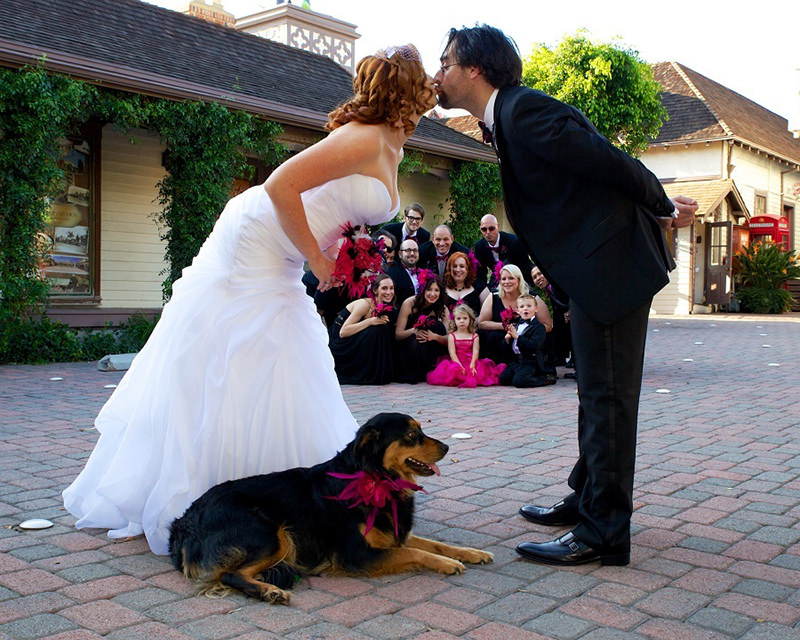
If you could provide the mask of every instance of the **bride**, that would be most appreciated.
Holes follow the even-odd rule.
[[[403,154],[402,148],[424,112],[435,104],[432,81],[425,73],[416,49],[411,45],[385,49],[358,62],[353,98],[329,114],[328,136],[278,167],[263,185],[251,188],[230,201],[191,266],[185,269],[151,337],[95,420],[100,439],[80,475],[63,493],[66,508],[77,518],[77,528],[106,528],[113,539],[144,534],[154,554],[168,554],[169,524],[208,488],[224,481],[299,466],[309,466],[331,457],[352,439],[357,425],[343,399],[328,346],[327,333],[301,283],[304,258],[324,288],[333,284],[334,263],[324,252],[339,240],[344,223],[378,225],[391,219],[398,210],[397,169]]]

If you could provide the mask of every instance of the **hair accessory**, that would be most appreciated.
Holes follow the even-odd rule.
[[[393,46],[378,51],[374,56],[381,59],[390,60],[394,55],[398,55],[403,59],[421,62],[421,57],[416,47],[412,44],[407,45]]]

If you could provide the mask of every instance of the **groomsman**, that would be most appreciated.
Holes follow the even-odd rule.
[[[468,254],[469,250],[461,244],[454,242],[454,237],[451,229],[447,225],[441,224],[434,229],[432,241],[423,244],[420,248],[420,258],[419,263],[420,267],[431,270],[441,278],[444,274],[447,260],[449,256],[456,252],[463,252]]]
[[[480,220],[480,231],[483,237],[474,244],[473,252],[479,264],[478,278],[487,284],[494,291],[498,285],[494,276],[495,265],[499,261],[505,264],[513,264],[520,268],[524,278],[529,285],[533,285],[531,272],[532,265],[524,246],[515,235],[507,232],[500,231],[498,221],[494,215],[488,213]]]
[[[419,247],[414,239],[407,239],[400,244],[399,259],[394,261],[392,265],[388,268],[387,273],[393,280],[395,287],[395,299],[398,306],[408,298],[413,296],[418,292],[419,286],[417,275],[418,271]]]
[[[388,223],[381,228],[391,233],[401,242],[407,239],[414,239],[420,246],[430,240],[430,233],[425,229],[421,227],[425,216],[425,210],[421,204],[414,202],[405,207],[403,222]]]

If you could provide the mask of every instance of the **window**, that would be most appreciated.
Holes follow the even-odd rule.
[[[766,209],[767,199],[765,195],[760,195],[756,194],[754,202],[754,215],[757,216],[766,215]]]
[[[99,137],[87,129],[86,135],[62,140],[59,163],[65,173],[56,196],[49,200],[50,213],[47,226],[39,236],[39,246],[41,253],[40,274],[50,283],[50,295],[57,301],[98,301],[99,279],[97,217],[97,166],[96,155]]]

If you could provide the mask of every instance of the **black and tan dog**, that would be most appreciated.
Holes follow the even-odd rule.
[[[334,458],[310,468],[299,468],[231,481],[213,487],[190,506],[171,526],[170,549],[173,566],[201,584],[201,592],[235,589],[273,603],[288,603],[290,596],[286,591],[298,576],[319,574],[376,576],[426,568],[445,574],[463,573],[465,563],[491,563],[492,554],[475,549],[457,547],[411,535],[417,477],[439,474],[436,464],[448,451],[447,445],[425,435],[416,421],[402,413],[379,413],[360,428],[352,442]]]

